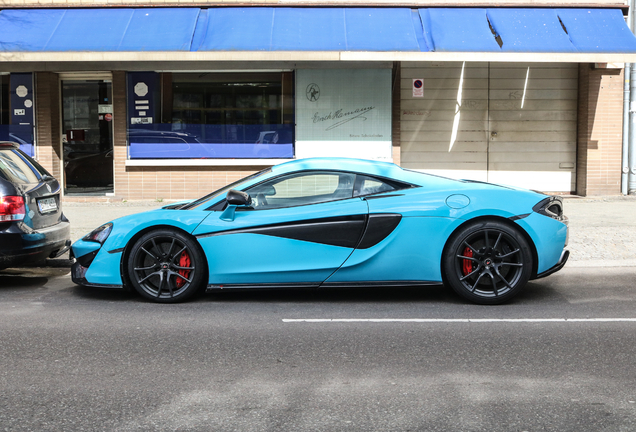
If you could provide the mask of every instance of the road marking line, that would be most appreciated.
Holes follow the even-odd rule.
[[[534,318],[502,319],[479,318],[467,319],[429,319],[423,318],[395,319],[391,318],[349,319],[344,318],[342,319],[281,319],[285,323],[298,323],[302,322],[309,323],[326,323],[330,322],[349,323],[369,322],[376,323],[390,323],[394,322],[399,323],[497,323],[501,322],[512,323],[547,323],[580,322],[585,323],[590,322],[636,322],[636,318]]]

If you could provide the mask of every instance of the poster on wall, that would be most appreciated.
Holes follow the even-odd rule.
[[[298,158],[318,156],[334,156],[355,157],[379,160],[391,160],[391,69],[312,69],[310,70],[298,70],[296,76],[296,153]]]

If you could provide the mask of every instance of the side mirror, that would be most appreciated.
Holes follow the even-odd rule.
[[[234,205],[239,206],[243,205],[247,206],[251,205],[251,199],[250,195],[245,192],[240,191],[232,189],[226,194],[226,199],[229,205]]]
[[[252,202],[250,195],[244,192],[232,189],[226,194],[226,200],[228,204],[227,208],[221,213],[220,219],[226,221],[230,222],[234,220],[235,216],[235,211],[238,206],[250,206]]]

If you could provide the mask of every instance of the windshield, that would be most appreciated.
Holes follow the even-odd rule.
[[[207,195],[192,202],[183,205],[178,209],[186,210],[193,209],[203,205],[215,204],[214,200],[218,198],[224,198],[228,191],[231,189],[239,188],[243,184],[256,178],[266,173],[271,172],[271,167],[263,170],[239,180],[213,192]]]

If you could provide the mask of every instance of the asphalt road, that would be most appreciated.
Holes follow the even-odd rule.
[[[636,270],[632,267],[567,267],[557,275],[530,283],[528,289],[511,304],[492,307],[467,304],[443,288],[253,292],[228,292],[204,296],[186,304],[162,305],[145,302],[131,294],[73,286],[65,268],[0,271],[0,431],[503,431],[636,431],[636,323],[636,313]],[[597,321],[614,317],[618,321]]]

